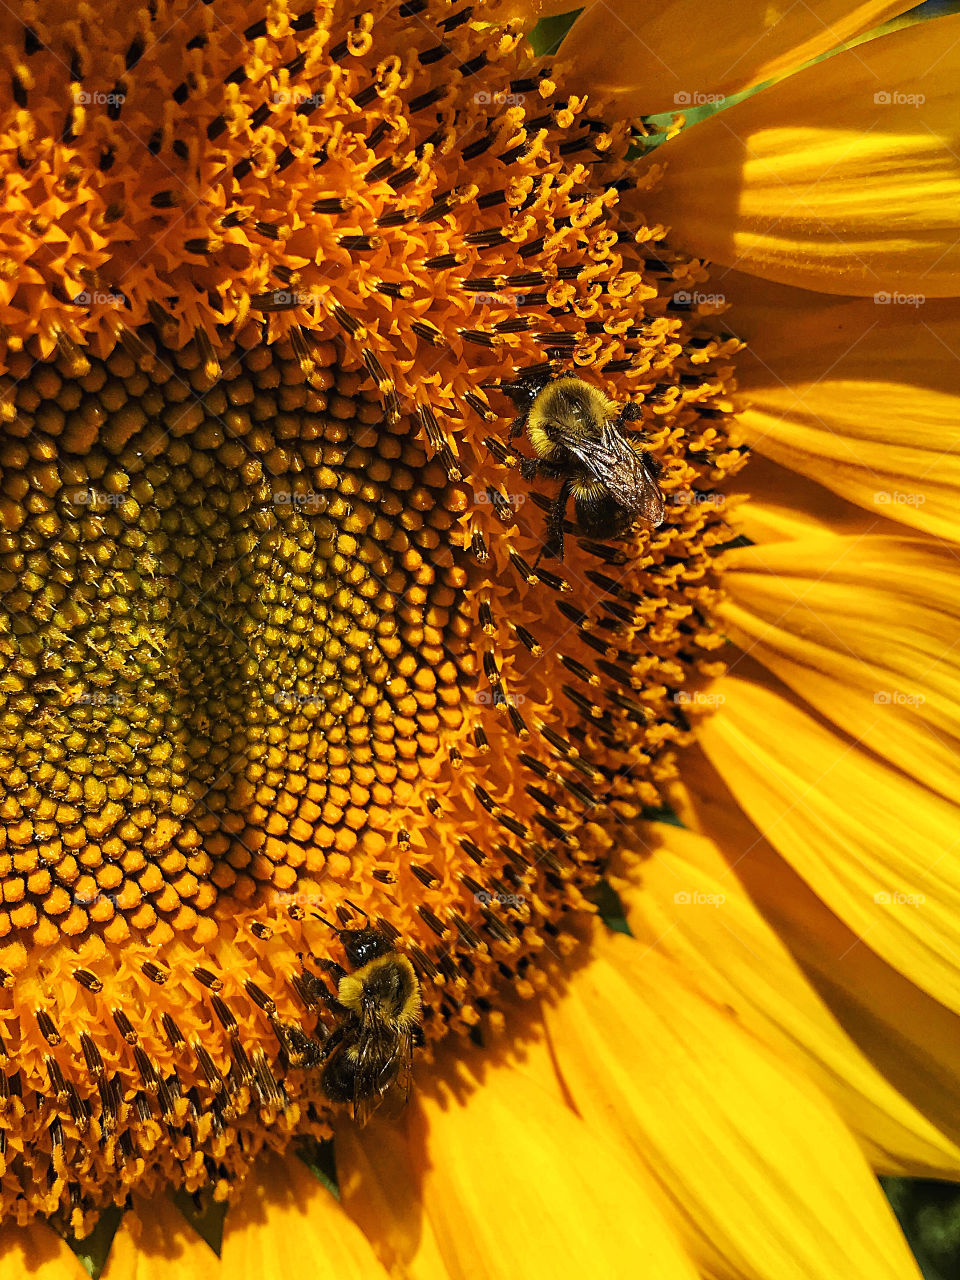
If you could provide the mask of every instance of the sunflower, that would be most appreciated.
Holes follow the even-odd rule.
[[[62,6],[34,1],[4,15],[3,216],[0,227],[3,894],[0,912],[0,1248],[16,1275],[82,1276],[78,1254],[108,1279],[175,1275],[488,1276],[562,1274],[800,1278],[918,1275],[874,1172],[960,1177],[953,1085],[959,1056],[954,746],[957,733],[952,424],[959,177],[952,106],[960,18],[945,18],[853,43],[909,5],[715,6],[700,37],[697,7],[679,0],[639,24],[631,5],[588,5],[555,60],[534,59],[522,36],[543,5],[249,3]],[[503,386],[528,368],[573,370],[641,411],[639,440],[657,460],[667,519],[604,542],[571,528],[562,562],[542,556],[552,486],[523,477]],[[330,986],[351,930],[368,928],[413,966],[423,1003],[410,1103],[363,1126],[322,1087],[325,1043],[345,1027]],[[653,148],[640,117],[723,100],[768,81],[774,84]],[[333,1150],[338,1204],[322,1178]]]

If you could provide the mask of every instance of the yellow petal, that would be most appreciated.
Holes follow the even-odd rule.
[[[690,989],[663,956],[627,937],[597,932],[593,959],[573,976],[569,990],[546,1012],[560,1067],[579,1110],[594,1129],[621,1132],[665,1187],[702,1270],[713,1276],[759,1280],[837,1280],[841,1277],[917,1277],[919,1273],[864,1157],[848,1130],[815,1087],[782,1063],[740,1025],[734,1012]]]
[[[570,12],[578,6],[571,0],[504,0],[497,9],[496,18],[498,22],[511,20],[520,22],[524,30],[529,31],[541,19]]]
[[[381,1262],[390,1274],[400,1273],[408,1280],[444,1280],[448,1274],[430,1221],[427,1216],[406,1130],[406,1118],[385,1120],[376,1117],[363,1130],[347,1119],[338,1126],[335,1137],[337,1174],[343,1208],[361,1228]]]
[[[125,1213],[112,1244],[102,1280],[169,1280],[172,1275],[179,1280],[210,1280],[221,1275],[220,1262],[209,1246],[196,1234],[166,1195],[161,1194],[148,1201],[135,1198],[133,1211]]]
[[[90,1280],[87,1273],[63,1239],[44,1223],[35,1222],[26,1227],[20,1227],[10,1220],[0,1225],[0,1256],[3,1266],[3,1275],[15,1280],[83,1280]]]
[[[960,603],[957,590],[957,555],[952,548],[925,540],[883,537],[843,537],[828,534],[773,546],[744,548],[730,554],[723,583],[729,594],[719,608],[724,629],[734,640],[828,718],[876,752],[951,801],[956,796],[960,747]]]
[[[917,987],[887,963],[843,923],[800,876],[781,859],[748,820],[729,791],[702,758],[690,757],[686,771],[687,785],[675,788],[675,798],[685,817],[725,849],[735,851],[737,874],[755,903],[793,955],[845,1031],[883,1075],[954,1144],[960,1144],[960,1120],[956,1100],[956,1083],[960,1075],[960,1018]]]
[[[758,544],[800,539],[830,532],[841,532],[850,537],[889,526],[885,531],[893,535],[901,531],[897,525],[866,511],[820,485],[758,454],[753,454],[748,467],[723,488],[728,496],[744,494],[748,499],[735,507],[736,530]]]
[[[715,262],[753,274],[830,293],[872,296],[879,291],[929,297],[960,294],[960,126],[956,106],[956,86],[960,64],[960,17],[953,16],[899,30],[827,59],[681,133],[657,152],[656,160],[669,166],[661,186],[640,198],[645,221],[671,225],[673,241]]]
[[[956,452],[956,424],[960,415],[960,303],[953,299],[930,300],[919,306],[826,296],[730,272],[721,274],[714,285],[732,306],[722,323],[748,343],[737,364],[738,384],[744,406],[737,420],[747,443],[763,455],[818,482],[874,514],[957,541],[960,537],[960,460]]]
[[[641,945],[667,956],[701,994],[735,1011],[740,1025],[763,1041],[779,1057],[813,1079],[855,1133],[873,1167],[882,1173],[932,1177],[954,1177],[960,1170],[960,1149],[899,1093],[850,1038],[774,928],[757,907],[737,874],[745,845],[722,848],[711,839],[665,824],[643,824],[637,832],[656,853],[641,858],[622,848],[619,865],[629,879],[620,889],[632,933]],[[750,842],[763,847],[772,866],[787,870],[775,852],[756,834]]]
[[[684,110],[699,103],[726,96],[790,72],[808,61],[911,7],[909,3],[878,0],[862,3],[827,0],[812,6],[754,0],[716,0],[706,12],[701,0],[674,0],[655,6],[638,6],[634,0],[617,0],[589,7],[577,21],[562,48],[562,57],[572,59],[575,90],[612,95],[619,113],[626,116]]]
[[[557,1276],[596,1275],[617,1280],[648,1276],[663,1280],[695,1280],[696,1273],[665,1222],[644,1181],[644,1175],[620,1146],[592,1129],[527,1076],[491,1062],[468,1075],[463,1065],[462,1091],[441,1101],[421,1090],[410,1108],[411,1145],[420,1171],[422,1196],[450,1276],[458,1280],[556,1280]],[[464,1062],[475,1059],[465,1046]]]
[[[855,742],[802,709],[789,694],[728,674],[722,679],[722,705],[698,724],[697,737],[706,755],[754,825],[849,928],[894,967],[953,1010],[960,1009],[960,888],[956,854],[960,841],[960,824],[956,807],[880,761]]]
[[[228,1211],[221,1255],[223,1274],[231,1280],[287,1280],[291,1277],[308,1276],[313,1280],[386,1280],[387,1275],[357,1224],[343,1211],[328,1190],[292,1155],[283,1160],[273,1154],[260,1160]]]

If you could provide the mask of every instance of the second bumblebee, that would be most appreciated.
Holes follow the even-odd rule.
[[[548,518],[546,543],[541,554],[562,559],[564,547],[564,516],[568,498],[573,497],[578,524],[585,534],[600,538],[621,536],[639,519],[653,529],[664,521],[664,501],[657,482],[661,465],[624,433],[625,424],[640,417],[640,407],[629,402],[620,410],[600,389],[575,376],[533,370],[521,375],[515,382],[500,386],[521,411],[511,424],[510,437],[520,436],[524,428],[537,457],[521,459],[521,472],[527,480],[539,475],[563,481]]]
[[[328,1003],[342,1018],[322,1047],[321,1087],[332,1101],[351,1103],[355,1117],[362,1125],[389,1092],[395,1091],[403,1101],[409,1096],[413,1046],[422,1043],[420,985],[410,960],[398,952],[379,929],[368,925],[362,928],[336,930],[351,968],[350,973],[329,962],[324,966],[338,977],[337,997]]]

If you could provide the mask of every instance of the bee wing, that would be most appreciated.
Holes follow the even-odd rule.
[[[664,505],[654,467],[643,451],[637,448],[615,427],[609,423],[604,426],[598,441],[572,432],[559,423],[551,423],[550,436],[581,462],[585,469],[598,480],[617,503],[643,520],[652,527],[660,526],[664,517]]]
[[[356,1046],[356,1063],[353,1104],[354,1116],[358,1123],[364,1124],[379,1106],[384,1096],[392,1087],[405,1069],[408,1073],[412,1050],[409,1033],[397,1032],[383,1018],[377,1010],[369,1010],[363,1015],[360,1034]]]

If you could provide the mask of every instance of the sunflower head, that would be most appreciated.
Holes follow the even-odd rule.
[[[543,954],[563,954],[603,872],[620,824],[661,803],[700,683],[716,675],[716,551],[732,538],[715,487],[742,460],[727,427],[734,339],[702,334],[694,288],[704,268],[663,245],[663,227],[620,216],[620,195],[643,184],[628,156],[632,132],[557,89],[548,67],[529,58],[517,29],[427,0],[391,7],[275,5],[252,22],[249,4],[199,8],[179,1],[146,9],[81,7],[68,21],[37,2],[3,19],[13,69],[0,138],[9,208],[0,242],[0,331],[5,341],[0,452],[0,766],[4,770],[0,1013],[8,1064],[2,1212],[56,1214],[82,1232],[103,1203],[170,1183],[223,1197],[263,1145],[328,1128],[318,1065],[338,1024],[329,969],[344,962],[344,929],[372,928],[417,976],[426,1040],[496,1019],[504,986],[528,996],[547,983]],[[563,563],[539,564],[551,486],[522,478],[502,384],[542,366],[576,372],[617,403],[635,406],[637,439],[661,461],[667,520],[610,542],[570,536]]]

